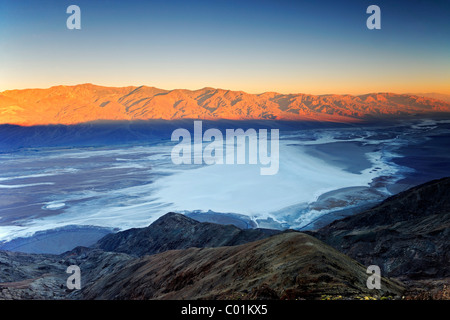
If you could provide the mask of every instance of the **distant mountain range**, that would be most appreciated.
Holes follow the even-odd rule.
[[[441,100],[446,102],[450,102],[450,94],[431,93],[416,93],[412,95],[414,95],[423,97],[427,97],[429,98]]]
[[[205,88],[193,91],[184,89],[166,90],[146,86],[134,87],[106,87],[89,84],[71,86],[57,86],[46,89],[9,90],[0,93],[0,124],[34,125],[63,124],[67,125],[102,120],[197,119],[212,120],[219,119],[242,120],[308,120],[349,122],[358,121],[362,119],[417,114],[450,112],[450,102],[436,99],[423,95],[384,93],[374,93],[356,96],[348,95],[281,94],[273,92],[258,94],[249,94],[244,92],[210,88]],[[441,94],[432,97],[443,98]]]

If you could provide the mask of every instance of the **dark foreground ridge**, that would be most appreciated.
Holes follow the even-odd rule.
[[[337,221],[313,233],[307,234],[291,230],[283,232],[263,229],[242,230],[234,226],[199,222],[180,214],[168,213],[146,228],[134,229],[107,235],[90,248],[80,247],[60,255],[30,254],[0,251],[0,298],[7,299],[261,299],[320,299],[325,296],[347,299],[357,299],[363,296],[398,298],[449,299],[449,276],[450,178],[444,178],[407,190],[362,213]],[[369,290],[366,285],[367,278],[366,267],[373,264],[381,266],[383,276],[381,290]],[[79,265],[82,275],[82,289],[73,291],[66,288],[66,268],[70,265]]]
[[[95,247],[106,251],[122,252],[138,256],[154,254],[170,250],[179,249],[186,249],[192,247],[202,248],[207,247],[234,246],[262,239],[281,232],[279,230],[263,229],[248,229],[242,230],[235,226],[231,225],[221,225],[213,223],[199,222],[184,215],[171,212],[163,216],[146,228],[135,228],[112,234],[107,235],[98,241]]]
[[[309,235],[297,232],[286,232],[265,239],[237,246],[227,246],[215,248],[192,248],[184,250],[172,250],[134,260],[125,266],[86,287],[81,296],[87,299],[235,299],[278,299],[319,298],[325,294],[351,296],[372,294],[366,286],[367,275],[365,268],[357,262]],[[381,295],[400,295],[402,289],[400,285],[389,280],[383,279]]]
[[[321,229],[313,235],[367,266],[373,264],[380,266],[384,275],[398,278],[407,283],[411,281],[420,281],[425,285],[433,287],[432,282],[450,284],[450,177],[429,182],[407,190],[387,199],[380,204],[371,209],[350,217],[336,221]]]

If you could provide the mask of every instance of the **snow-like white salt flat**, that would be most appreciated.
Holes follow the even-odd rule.
[[[385,174],[392,169],[382,158],[380,153],[375,153],[366,155],[373,165],[380,169],[375,172],[369,168],[359,174],[351,173],[322,159],[308,155],[299,145],[298,136],[294,135],[280,141],[278,174],[272,175],[261,175],[262,164],[222,164],[195,166],[173,164],[170,158],[171,146],[165,145],[144,147],[114,148],[107,150],[66,150],[42,154],[42,166],[51,163],[60,166],[67,163],[69,167],[22,175],[22,179],[46,179],[46,182],[30,183],[29,185],[55,186],[48,189],[51,194],[41,199],[40,209],[58,213],[57,214],[41,217],[35,215],[32,219],[24,220],[20,225],[0,226],[0,241],[29,236],[38,231],[53,229],[69,225],[89,225],[124,229],[146,226],[169,211],[185,212],[194,210],[244,214],[254,218],[269,218],[283,220],[277,216],[284,208],[301,203],[309,203],[316,200],[322,194],[328,191],[351,186],[367,186],[376,176]],[[332,131],[313,136],[315,140],[302,140],[301,145],[309,145],[335,142]],[[132,179],[132,185],[120,186],[123,179]],[[4,180],[15,180],[13,176]],[[77,159],[85,159],[81,163]]]
[[[65,203],[55,202],[57,203],[53,202],[50,202],[52,203],[49,203],[44,206],[43,205],[43,209],[54,210],[60,209],[64,207],[65,207]]]
[[[72,225],[79,226],[94,226],[123,229],[145,227],[169,211],[182,212],[194,211],[241,214],[260,221],[269,218],[287,227],[300,227],[329,212],[333,207],[310,209],[308,205],[315,202],[322,194],[342,188],[370,186],[383,194],[387,180],[391,182],[402,178],[405,168],[395,164],[392,159],[399,156],[395,151],[403,145],[409,145],[423,136],[423,127],[436,125],[425,121],[414,127],[407,124],[402,129],[377,127],[354,129],[299,130],[282,133],[279,146],[279,169],[276,175],[261,175],[262,164],[175,165],[170,158],[173,143],[164,140],[157,145],[108,146],[83,148],[39,149],[12,154],[0,153],[0,242],[32,235],[36,232]],[[341,164],[352,159],[348,163],[360,164],[361,169],[350,170]],[[352,144],[352,148],[345,149],[344,143]],[[381,176],[383,181],[373,182]]]
[[[52,185],[54,183],[48,182],[44,182],[42,183],[38,183],[22,184],[10,185],[6,185],[0,184],[0,189],[11,189],[22,188],[38,186],[48,185]]]
[[[376,172],[366,168],[361,174],[350,173],[321,159],[307,155],[297,146],[293,145],[291,140],[280,141],[279,170],[276,175],[260,175],[260,165],[217,164],[206,166],[191,170],[185,170],[155,182],[156,191],[155,195],[162,203],[171,203],[170,209],[174,211],[186,210],[191,211],[196,210],[207,211],[240,213],[259,218],[273,217],[271,213],[299,203],[308,203],[314,201],[322,194],[329,191],[352,186],[368,186],[372,179],[391,168],[387,166],[373,154],[370,158],[374,165],[385,167]],[[328,141],[325,139],[318,142]]]

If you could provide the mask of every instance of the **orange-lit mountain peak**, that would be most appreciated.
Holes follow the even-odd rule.
[[[57,86],[46,89],[11,90],[0,93],[0,123],[6,123],[22,125],[53,124],[71,124],[99,120],[135,120],[164,119],[169,120],[186,118],[199,119],[232,119],[236,120],[253,119],[302,120],[337,121],[357,121],[368,116],[385,116],[403,114],[412,114],[436,112],[450,112],[450,103],[431,98],[405,94],[383,93],[373,93],[359,96],[345,95],[336,95],[282,94],[274,92],[267,92],[260,94],[251,94],[241,91],[234,91],[207,87],[196,90],[177,89],[167,90],[147,86],[107,87],[87,83],[73,86]]]

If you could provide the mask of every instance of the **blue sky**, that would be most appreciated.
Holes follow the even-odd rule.
[[[384,91],[399,92],[432,92],[450,93],[450,1],[249,1],[244,0],[213,1],[171,1],[41,0],[0,0],[0,91],[17,88],[46,87],[61,84],[93,83],[110,86],[147,85],[168,89],[180,88],[196,89],[208,86],[257,93],[272,91],[287,93],[297,92],[318,94],[337,93],[359,94]],[[366,9],[371,3],[381,7],[381,30],[368,30],[366,26]],[[81,8],[81,30],[67,30],[66,25],[66,8],[73,3]]]

